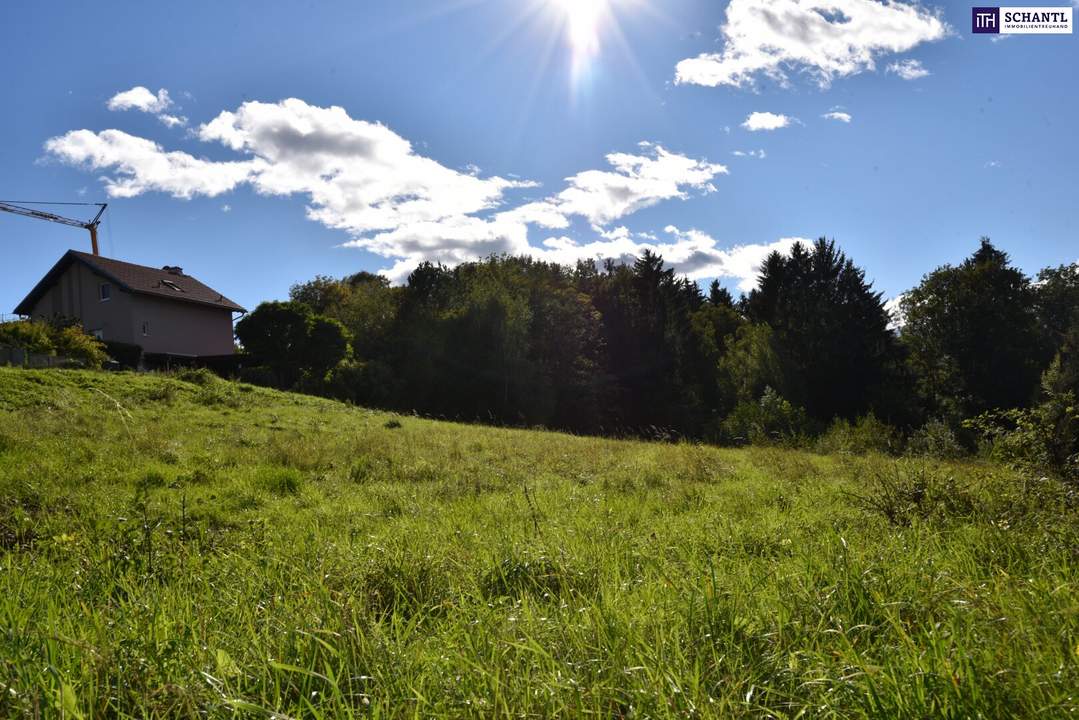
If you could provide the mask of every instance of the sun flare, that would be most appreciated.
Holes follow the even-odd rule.
[[[550,0],[562,14],[567,42],[572,52],[574,76],[580,75],[600,52],[600,33],[602,24],[609,13],[608,0]]]
[[[555,4],[564,12],[567,29],[567,38],[575,53],[593,55],[599,51],[599,27],[601,20],[607,9],[607,0],[554,0]]]

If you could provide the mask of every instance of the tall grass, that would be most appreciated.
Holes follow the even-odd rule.
[[[969,718],[1074,716],[1079,708],[1079,522],[1068,489],[990,465],[818,455],[775,448],[724,450],[694,445],[647,444],[431,422],[200,378],[0,370],[0,717],[275,717],[306,718],[479,716]]]

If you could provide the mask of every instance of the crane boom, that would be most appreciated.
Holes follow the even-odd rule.
[[[81,228],[90,232],[93,255],[98,256],[99,250],[97,236],[97,230],[103,214],[107,208],[107,203],[60,203],[64,204],[96,205],[99,209],[95,217],[89,222],[65,217],[52,213],[23,206],[5,201],[0,201],[0,211],[8,212],[14,214]]]

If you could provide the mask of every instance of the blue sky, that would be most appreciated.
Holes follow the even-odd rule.
[[[97,5],[8,1],[0,31],[0,67],[6,68],[6,110],[0,117],[0,200],[109,201],[101,235],[103,254],[143,264],[180,266],[250,308],[315,275],[383,270],[399,281],[420,258],[455,263],[495,251],[528,252],[555,260],[628,255],[651,246],[697,280],[717,276],[732,289],[752,286],[753,267],[770,248],[787,249],[794,238],[834,237],[889,298],[910,287],[935,266],[965,258],[987,234],[1028,272],[1079,259],[1079,143],[1079,42],[1075,35],[991,37],[970,34],[970,4],[883,4],[868,0],[734,0],[730,3],[681,0],[459,0],[455,2],[204,2]],[[0,311],[8,313],[67,248],[89,249],[88,235],[81,230],[0,214]]]

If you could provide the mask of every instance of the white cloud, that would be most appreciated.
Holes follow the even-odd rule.
[[[731,153],[737,157],[751,157],[764,160],[767,156],[764,149],[760,149],[758,150],[750,150],[748,151],[736,150]]]
[[[167,114],[160,114],[156,116],[159,121],[171,128],[181,126],[185,126],[189,120],[184,116],[178,116]]]
[[[128,90],[114,95],[107,103],[108,109],[114,111],[135,110],[154,114],[163,112],[173,105],[167,89],[160,89],[156,95],[144,86],[136,86]]]
[[[252,157],[257,169],[249,179],[258,192],[269,195],[305,194],[311,199],[308,216],[330,227],[356,234],[393,229],[413,223],[427,223],[470,214],[497,207],[507,189],[533,186],[529,183],[496,177],[483,178],[453,170],[415,152],[410,143],[383,125],[351,118],[341,107],[318,108],[295,98],[276,103],[246,102],[235,112],[223,112],[196,131],[201,141],[215,141]]]
[[[906,318],[902,310],[902,304],[905,294],[900,294],[884,303],[884,308],[891,319],[891,321],[888,327],[894,330],[900,330],[906,324]]]
[[[187,117],[165,113],[174,104],[165,88],[160,89],[156,95],[144,86],[135,86],[129,90],[121,92],[115,95],[107,102],[108,110],[117,111],[136,110],[154,115],[161,122],[171,128],[186,125]]]
[[[221,206],[221,211],[225,213],[227,213],[231,212],[232,208],[229,204],[225,204]]]
[[[746,292],[756,287],[761,265],[772,252],[777,252],[788,255],[795,243],[812,244],[807,238],[783,238],[769,244],[757,244],[737,245],[729,249],[720,249],[715,239],[700,231],[692,229],[684,231],[669,225],[665,231],[676,239],[674,245],[660,245],[654,250],[662,254],[682,273],[695,280],[717,277],[737,278],[739,289]]]
[[[852,119],[852,116],[846,112],[836,110],[832,110],[822,115],[823,118],[837,121],[845,123],[850,123]]]
[[[75,130],[49,140],[45,143],[45,151],[60,161],[90,170],[111,170],[113,175],[101,178],[110,197],[133,197],[151,191],[165,192],[179,198],[189,198],[198,195],[215,196],[229,191],[249,179],[265,164],[260,161],[218,162],[197,158],[185,152],[167,152],[157,143],[110,128],[97,133],[87,130]]]
[[[526,254],[567,263],[584,258],[629,259],[650,248],[692,278],[719,276],[737,278],[741,287],[752,281],[755,264],[772,249],[787,249],[792,241],[722,250],[707,234],[670,227],[662,243],[653,236],[610,225],[637,211],[661,202],[714,192],[713,179],[728,172],[726,166],[688,157],[651,143],[641,143],[635,152],[608,154],[606,168],[581,171],[565,179],[565,187],[537,200],[509,202],[507,192],[537,185],[525,180],[481,176],[475,166],[456,171],[416,152],[411,143],[381,124],[351,118],[341,107],[315,107],[295,98],[276,103],[247,102],[233,112],[223,112],[194,132],[200,141],[223,145],[241,156],[230,160],[212,160],[165,149],[153,141],[112,129],[99,132],[78,129],[46,141],[45,150],[54,159],[99,173],[110,197],[128,197],[159,191],[180,198],[223,195],[246,183],[263,195],[306,197],[308,218],[351,235],[345,246],[361,248],[393,261],[384,273],[399,282],[424,259],[452,265],[497,253]],[[567,237],[551,238],[536,247],[528,239],[533,226],[567,231],[576,221],[590,225],[595,239],[581,244]]]
[[[828,87],[834,79],[874,69],[880,56],[905,52],[922,43],[944,38],[951,31],[938,12],[928,10],[917,4],[891,0],[730,0],[721,33],[724,44],[720,53],[706,53],[677,63],[676,82],[713,87],[723,85],[738,87],[754,86],[762,76],[786,87],[791,72],[803,73],[822,87]]]
[[[671,237],[671,241],[663,242],[631,232],[623,226],[602,235],[603,239],[581,244],[567,237],[549,238],[543,242],[544,248],[530,250],[532,254],[545,260],[571,265],[582,259],[604,260],[611,259],[617,262],[630,262],[647,250],[662,256],[667,264],[679,274],[694,280],[717,278],[735,279],[740,290],[747,292],[757,286],[760,267],[766,257],[774,251],[788,255],[795,242],[809,243],[805,238],[784,238],[769,244],[738,245],[728,249],[721,248],[716,240],[704,232],[693,229],[683,231],[675,226],[667,226],[664,231]]]
[[[769,112],[752,112],[742,124],[742,127],[750,131],[769,131],[787,127],[793,122],[797,122],[794,118],[781,114],[777,114]]]
[[[913,59],[908,59],[891,63],[887,67],[887,71],[897,75],[901,78],[908,81],[920,79],[929,76],[931,73],[922,65],[920,61]]]
[[[588,170],[565,179],[569,186],[553,197],[524,205],[505,214],[504,218],[533,223],[550,228],[568,228],[570,216],[581,216],[594,225],[605,225],[643,208],[671,199],[686,199],[689,189],[709,193],[715,190],[711,182],[716,175],[728,173],[726,166],[689,158],[649,143],[641,143],[642,154],[613,153],[605,157],[613,170]]]
[[[984,168],[989,169],[994,169],[998,168],[1002,166],[1001,162],[997,160],[991,160],[984,163]]]

